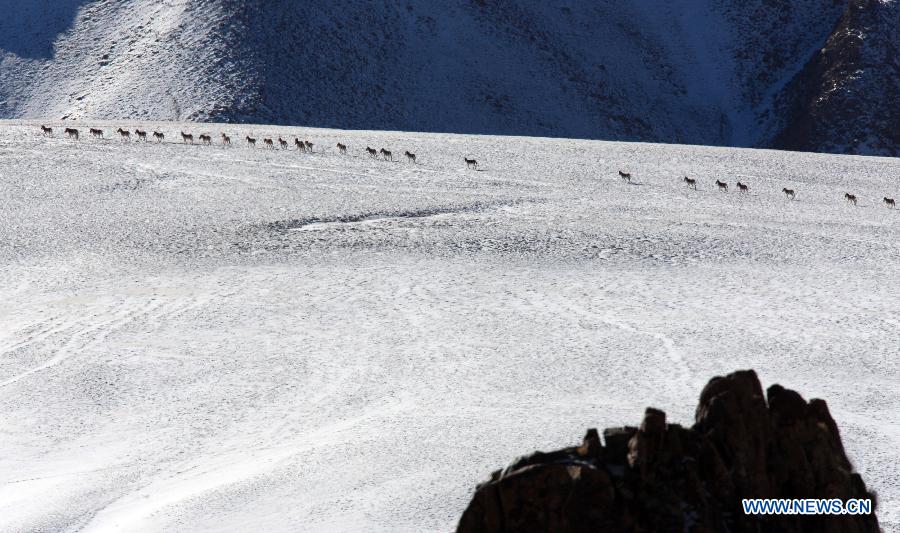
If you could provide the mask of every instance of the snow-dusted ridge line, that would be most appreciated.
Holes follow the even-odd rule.
[[[900,16],[896,3],[802,0],[776,4],[762,0],[689,0],[677,8],[666,2],[504,2],[499,4],[467,1],[389,3],[377,8],[344,0],[315,4],[287,3],[274,9],[255,0],[205,0],[201,2],[34,0],[26,5],[11,4],[0,24],[0,118],[117,119],[296,124],[342,128],[496,134],[744,146],[800,146],[812,150],[838,150],[868,154],[897,155],[897,141],[889,139],[892,96],[890,52],[897,46],[894,28]],[[861,76],[829,76],[847,87],[832,99],[859,108],[854,114],[819,120],[825,138],[805,138],[797,109],[828,95],[824,85],[796,88],[787,83],[812,75],[820,55],[807,52],[824,48],[842,16],[865,10],[867,35],[862,44]],[[836,42],[836,55],[857,53],[854,43]]]

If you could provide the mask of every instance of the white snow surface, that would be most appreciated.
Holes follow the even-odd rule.
[[[106,124],[107,140],[43,138],[34,122],[3,122],[0,130],[0,531],[451,531],[479,481],[520,454],[578,443],[586,428],[637,424],[646,405],[665,409],[670,421],[691,425],[699,391],[709,378],[742,368],[756,368],[765,387],[777,383],[828,401],[854,465],[879,496],[879,517],[886,531],[900,531],[900,210],[886,209],[880,198],[900,195],[900,160],[739,149],[527,138],[188,124],[139,124],[164,130],[168,142],[159,145],[108,138],[118,124]],[[241,139],[243,135],[310,138],[316,153],[248,148]],[[178,131],[202,132],[212,132],[216,146],[175,144]],[[717,192],[714,179],[749,182],[750,195]],[[402,162],[377,161],[363,155],[365,146],[390,148]],[[233,136],[234,147],[217,145],[223,128]],[[683,187],[684,175],[698,177],[698,192]],[[635,175],[631,186],[617,179],[619,168]],[[857,208],[843,202],[845,191],[861,198]],[[781,187],[797,189],[797,201],[785,200]],[[466,168],[462,156],[478,158],[478,171]],[[406,163],[403,150],[416,152],[419,164]],[[337,141],[350,145],[345,157],[332,148]]]

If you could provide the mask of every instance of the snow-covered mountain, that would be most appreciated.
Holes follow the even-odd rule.
[[[897,102],[900,10],[897,0],[827,0],[551,1],[350,1],[310,2],[247,0],[31,0],[0,0],[0,118],[101,119],[127,118],[270,123],[347,128],[534,135],[740,146],[761,146],[884,155],[900,154]]]

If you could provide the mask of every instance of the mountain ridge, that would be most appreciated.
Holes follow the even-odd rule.
[[[0,0],[13,16],[1,23],[0,118],[180,120],[288,124],[314,127],[518,135],[772,148],[895,156],[900,153],[898,116],[889,104],[897,94],[898,65],[889,52],[898,46],[897,30],[890,24],[900,16],[896,3],[875,0],[774,2],[766,0],[693,0],[676,8],[665,2],[553,2],[536,5],[522,1],[380,2],[333,2],[317,5],[249,0],[150,1],[72,0],[64,4],[41,0],[14,11],[10,0]],[[860,28],[866,29],[860,42],[839,38]],[[845,81],[836,95],[830,88],[838,78]],[[827,95],[828,106],[816,106]]]

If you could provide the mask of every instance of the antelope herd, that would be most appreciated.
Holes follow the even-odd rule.
[[[681,180],[690,188],[697,191],[697,179],[685,176]],[[795,189],[783,188],[782,192],[788,200],[794,201],[797,195]],[[858,206],[858,199],[856,195],[849,193],[845,193],[844,198],[846,202],[854,206]],[[728,192],[728,183],[720,180],[716,179],[714,183],[720,192]],[[750,189],[749,185],[737,180],[736,184],[739,192],[743,194],[749,193]],[[891,209],[896,207],[895,198],[883,197],[882,202],[887,207]],[[619,170],[618,174],[621,179],[627,183],[631,183],[631,174]]]
[[[366,146],[365,151],[370,158],[394,162],[392,151],[385,148],[378,149]],[[295,137],[294,144],[297,150],[304,153],[314,153],[312,142]],[[78,140],[81,133],[76,128],[66,127],[63,131],[67,138]],[[179,131],[183,144],[194,144],[194,134]],[[698,189],[697,179],[685,176],[681,179],[688,187],[694,190]],[[857,207],[858,201],[857,195],[846,192],[843,198],[847,203]],[[619,170],[617,175],[625,183],[632,184],[632,173]],[[729,189],[728,183],[716,178],[714,183],[718,190],[727,193]],[[131,132],[120,127],[116,131],[122,140],[131,141]],[[212,136],[208,134],[199,134],[197,138],[204,145],[213,145]],[[795,201],[797,194],[795,190],[785,187],[782,192],[788,200]],[[104,139],[104,130],[96,128],[89,128],[90,137]],[[463,157],[466,167],[477,170],[479,165],[476,159]],[[230,135],[221,132],[221,146],[232,146],[232,141]],[[888,209],[896,208],[895,198],[883,197],[882,202]],[[739,192],[743,194],[749,193],[750,189],[748,184],[737,181],[736,185]],[[40,125],[41,135],[53,137],[53,128],[45,125]],[[266,136],[263,141],[264,148],[275,149],[275,139]],[[289,141],[278,135],[277,144],[283,150],[289,149]],[[134,133],[138,140],[147,141],[147,132],[135,128]],[[165,134],[159,131],[153,131],[152,135],[156,143],[164,142]],[[348,148],[346,144],[338,142],[336,146],[339,154],[347,156]],[[408,162],[417,164],[416,154],[406,150],[404,154]],[[244,137],[249,147],[255,147],[257,139],[248,135]]]
[[[380,158],[387,161],[396,162],[393,158],[392,151],[385,148],[377,149],[366,146],[366,151],[369,156],[376,159]],[[314,153],[314,142],[294,137],[294,144],[297,150],[306,153]],[[181,143],[194,145],[194,135],[180,130]],[[212,135],[207,134],[199,134],[197,138],[201,145],[213,145]],[[116,132],[122,140],[131,141],[131,131],[119,127]],[[70,138],[79,139],[79,129],[66,127],[64,131],[65,135]],[[276,139],[268,137],[262,139],[264,148],[271,149],[276,149]],[[159,131],[152,131],[152,137],[157,144],[165,141],[165,134]],[[277,146],[284,150],[288,150],[290,142],[278,135],[277,140]],[[232,146],[232,140],[228,134],[221,132],[221,146]],[[89,128],[90,136],[97,138],[104,138],[103,129]],[[42,135],[52,137],[54,128],[44,125],[40,125]],[[138,140],[147,141],[147,132],[135,128],[134,133]],[[348,151],[347,144],[337,143],[336,147],[340,155],[347,155]],[[415,164],[417,160],[416,154],[406,150],[404,154],[409,162]],[[255,147],[257,142],[256,138],[246,135],[245,139],[248,147]],[[468,168],[477,168],[477,162],[473,159],[464,158]]]

